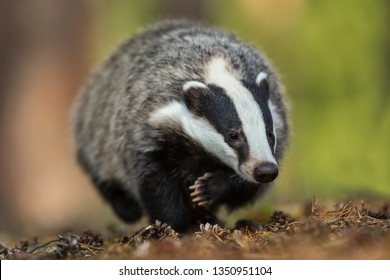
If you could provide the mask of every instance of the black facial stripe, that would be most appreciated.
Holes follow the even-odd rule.
[[[208,87],[209,91],[206,98],[193,112],[197,115],[206,119],[220,134],[224,136],[226,143],[236,151],[240,162],[246,160],[249,155],[249,149],[247,141],[242,129],[242,123],[232,100],[226,93],[224,89],[213,84],[209,84]],[[238,143],[230,143],[227,138],[228,133],[231,130],[238,131],[241,139]]]
[[[243,80],[242,83],[249,91],[253,96],[256,102],[260,108],[266,128],[271,129],[269,130],[273,131],[273,122],[271,113],[268,104],[268,99],[267,96],[269,95],[261,91],[266,89],[264,89],[259,88],[255,83],[251,83],[247,81]],[[272,144],[269,140],[269,145],[270,145],[272,152],[274,149],[274,140]]]
[[[235,149],[237,152],[239,161],[239,165],[241,165],[243,161],[244,163],[249,157],[249,146],[246,138],[244,134],[242,133],[243,140],[242,143],[239,144],[232,148]]]
[[[224,135],[227,131],[233,128],[236,129],[240,128],[242,125],[235,108],[232,100],[226,94],[223,89],[217,86],[213,85],[208,85],[209,92],[202,98],[204,98],[197,108],[190,108],[195,114],[208,120],[216,129],[220,133]]]

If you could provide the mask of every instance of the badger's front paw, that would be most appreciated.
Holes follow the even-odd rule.
[[[211,172],[206,172],[203,176],[199,177],[195,182],[193,186],[192,184],[189,188],[191,192],[190,194],[192,198],[192,202],[199,207],[204,207],[202,208],[208,209],[211,203],[211,199],[212,199],[208,190],[208,180],[214,176]]]

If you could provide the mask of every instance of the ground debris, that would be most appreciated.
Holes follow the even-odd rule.
[[[274,233],[282,231],[288,231],[292,228],[291,227],[295,221],[289,214],[285,213],[282,211],[274,211],[268,222],[267,226],[266,227],[267,230]]]
[[[0,259],[28,259],[29,255],[28,251],[29,247],[34,245],[38,243],[38,241],[36,237],[34,237],[32,241],[26,240],[20,240],[18,244],[11,248],[10,248],[3,242],[0,243]]]
[[[87,230],[83,232],[83,233],[80,237],[80,243],[83,244],[95,247],[102,247],[104,242],[101,234],[99,233],[94,232],[91,230]]]
[[[229,229],[221,227],[217,224],[213,225],[207,223],[204,225],[205,224],[200,224],[200,230],[199,232],[195,232],[194,235],[197,238],[204,238],[208,240],[213,241],[222,242],[226,240],[231,239],[232,232]]]
[[[40,245],[36,237],[32,243],[26,240],[20,241],[20,245],[12,248],[5,248],[0,251],[0,259],[69,259],[85,257],[86,258],[97,255],[97,252],[101,252],[104,251],[103,244],[103,240],[100,234],[88,230],[83,233],[80,236],[73,233],[59,234],[58,238],[50,240]]]
[[[315,198],[313,198],[312,207],[312,218],[318,222],[328,224],[334,231],[338,231],[344,228],[349,228],[353,227],[362,228],[371,228],[376,229],[380,228],[384,232],[388,232],[390,228],[390,217],[386,211],[377,212],[372,210],[368,210],[365,206],[364,201],[361,201],[360,207],[356,206],[350,201],[346,203],[341,203],[334,205],[333,209],[329,209],[331,210],[321,208]],[[381,208],[388,210],[387,208]]]
[[[162,223],[156,219],[155,223],[148,226],[137,232],[136,234],[128,236],[123,236],[120,242],[122,244],[127,244],[135,247],[143,243],[148,240],[155,240],[160,241],[166,238],[170,238],[175,240],[179,240],[179,236],[177,232],[176,232],[169,226],[165,223]]]
[[[44,238],[45,242],[38,242],[38,238],[18,241],[14,246],[0,240],[0,259],[86,259],[90,258],[99,259],[341,259],[390,259],[390,204],[386,203],[381,206],[377,204],[367,206],[365,202],[347,202],[337,203],[330,206],[323,206],[313,197],[310,211],[305,211],[302,206],[302,215],[293,217],[289,213],[275,210],[266,223],[261,224],[248,220],[243,220],[236,229],[230,229],[217,224],[201,224],[198,229],[191,233],[179,234],[168,225],[159,221],[145,227],[133,234],[127,235],[112,230],[104,239],[101,234],[88,230],[79,235],[74,233],[61,234],[54,238]]]
[[[383,205],[380,209],[376,211],[367,209],[364,208],[364,203],[362,200],[362,210],[363,208],[366,212],[367,216],[369,216],[376,219],[390,219],[390,203],[387,203]]]

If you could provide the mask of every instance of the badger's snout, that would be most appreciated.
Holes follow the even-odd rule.
[[[276,164],[269,162],[264,162],[259,164],[255,167],[253,172],[253,176],[256,181],[260,183],[268,183],[274,180],[278,175],[278,167]]]

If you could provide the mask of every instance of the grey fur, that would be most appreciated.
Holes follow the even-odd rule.
[[[148,175],[151,163],[144,160],[144,154],[159,149],[156,142],[161,132],[153,128],[148,122],[151,112],[173,100],[181,100],[183,83],[190,80],[204,81],[204,66],[213,57],[222,55],[241,75],[242,79],[254,81],[260,70],[267,71],[270,90],[270,98],[282,120],[282,125],[276,128],[277,142],[276,159],[281,158],[288,139],[288,127],[285,102],[280,84],[271,67],[262,54],[250,46],[242,42],[232,35],[221,31],[185,21],[167,21],[150,27],[123,44],[105,61],[97,69],[90,77],[77,100],[74,109],[74,133],[76,148],[80,162],[96,184],[110,180],[115,180],[125,192],[130,194],[144,209],[145,203],[140,193],[140,178]],[[163,198],[166,204],[177,202],[170,201],[169,190],[165,190],[168,194]],[[192,180],[203,174],[194,174]],[[164,133],[170,133],[168,128]]]

